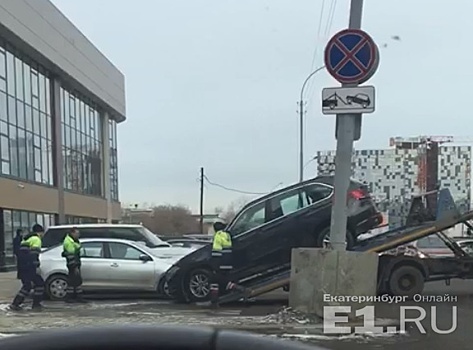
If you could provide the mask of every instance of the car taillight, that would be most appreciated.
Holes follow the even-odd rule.
[[[360,189],[354,189],[356,190],[352,190],[349,194],[353,199],[358,200],[363,199],[369,197],[369,196],[364,190]]]

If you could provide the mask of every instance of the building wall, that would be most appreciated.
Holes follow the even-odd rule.
[[[20,38],[21,46],[29,46],[37,52],[37,57],[32,57],[36,60],[43,61],[46,68],[56,74],[70,76],[75,83],[79,84],[93,96],[101,100],[115,111],[120,120],[124,119],[126,114],[124,78],[122,73],[48,0],[1,0],[0,5],[0,22],[9,34]]]
[[[0,268],[11,260],[11,241],[13,232],[20,227],[27,228],[37,221],[47,226],[54,223],[116,221],[121,217],[118,188],[117,141],[117,123],[125,119],[124,76],[48,0],[5,0],[0,2],[0,194]],[[20,212],[21,221],[13,219]]]

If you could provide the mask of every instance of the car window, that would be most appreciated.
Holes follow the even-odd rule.
[[[108,235],[106,228],[81,228],[79,227],[80,238],[84,239],[91,238],[109,238]]]
[[[104,254],[103,243],[97,242],[85,242],[87,243],[82,243],[81,252],[81,257],[86,258],[103,258]]]
[[[57,245],[62,244],[67,233],[68,233],[68,229],[62,228],[49,228],[45,233],[42,240],[42,247],[45,248],[49,248]]]
[[[230,229],[232,235],[239,234],[252,229],[261,225],[265,223],[265,204],[266,203],[262,202],[248,208],[241,214],[235,222]]]
[[[276,219],[280,217],[288,215],[292,213],[309,205],[306,196],[299,189],[295,189],[279,195],[273,198],[269,199],[269,215],[270,217],[268,221]]]
[[[121,227],[123,228],[108,228],[110,238],[121,239],[132,241],[137,241],[146,242],[146,240],[143,235],[142,235],[137,231],[132,228],[125,228]]]
[[[332,193],[333,191],[331,187],[326,186],[319,184],[311,184],[304,187],[304,191],[307,201],[311,204],[313,204],[322,200],[329,197]]]
[[[110,251],[110,255],[112,259],[133,260],[139,260],[139,257],[144,254],[144,253],[137,249],[126,244],[120,243],[108,243]]]

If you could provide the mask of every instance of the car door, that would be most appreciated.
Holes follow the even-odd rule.
[[[155,271],[155,267],[153,259],[149,254],[135,247],[125,243],[111,242],[107,242],[109,258],[108,259],[111,269],[110,275],[109,277],[114,288],[122,290],[132,289],[137,290],[147,290],[154,289],[156,280]],[[146,255],[150,257],[151,261],[144,261],[139,258],[143,255]]]
[[[290,252],[288,257],[288,253],[290,238],[290,226],[285,227],[283,221],[284,217],[289,214],[298,207],[297,204],[289,203],[296,197],[296,202],[300,199],[297,188],[296,190],[291,190],[278,194],[247,208],[242,212],[229,229],[233,236],[234,248],[234,262],[235,272],[238,277],[259,273],[282,265],[290,263]]]
[[[306,228],[301,223],[298,213],[310,204],[307,199],[301,188],[293,188],[278,194],[270,198],[266,202],[266,221],[264,225],[259,228],[257,243],[248,250],[248,259],[252,261],[256,261],[259,266],[264,266],[266,270],[280,267],[284,265],[290,264],[294,238],[297,233]]]
[[[85,242],[81,244],[81,272],[84,288],[93,289],[110,289],[110,283],[109,276],[111,271],[110,262],[105,257],[104,242]]]

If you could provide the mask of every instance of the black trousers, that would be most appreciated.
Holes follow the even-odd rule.
[[[41,275],[37,274],[36,271],[26,272],[22,272],[19,276],[22,282],[22,286],[20,290],[15,297],[13,303],[15,306],[19,306],[24,302],[25,298],[29,296],[31,290],[34,289],[33,298],[33,306],[39,306],[44,296],[44,281]]]
[[[67,295],[67,299],[72,299],[81,298],[83,293],[82,288],[82,279],[80,271],[80,267],[68,267],[68,286],[66,291]]]

